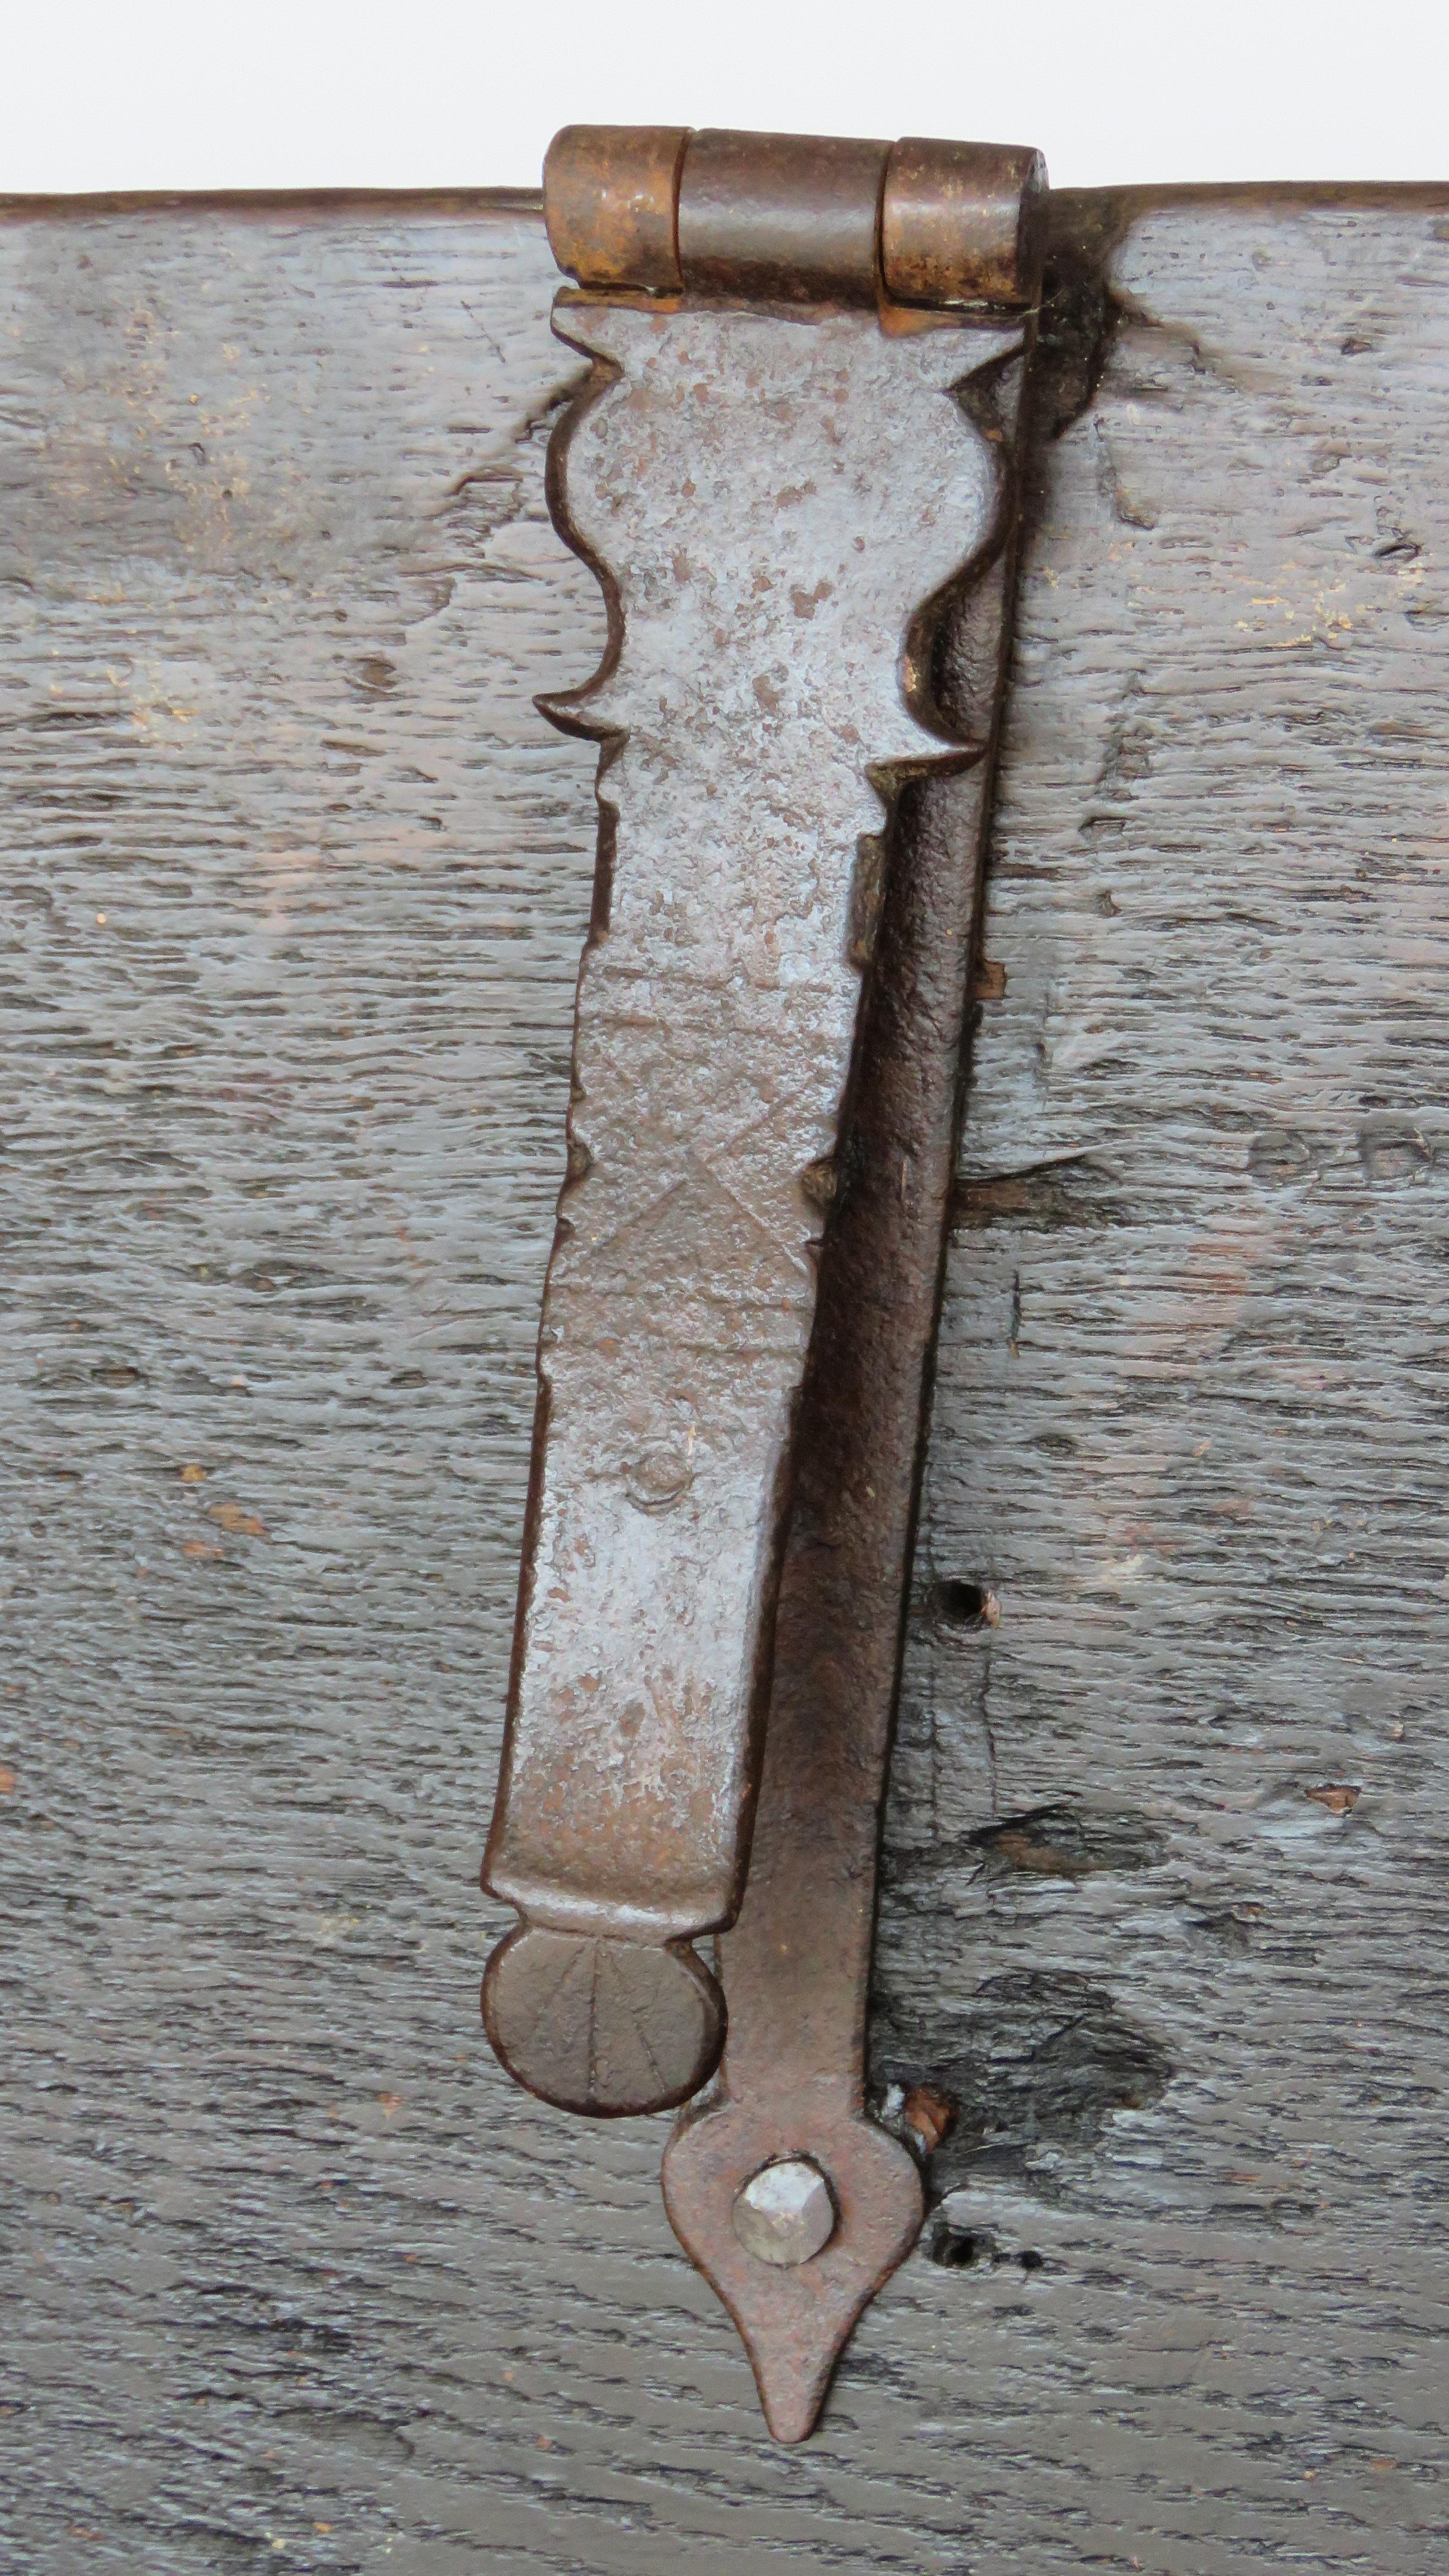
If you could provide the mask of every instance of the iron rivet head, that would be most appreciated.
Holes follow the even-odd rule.
[[[742,2187],[735,2200],[732,2218],[734,2233],[745,2249],[759,2260],[780,2267],[799,2267],[822,2251],[836,2231],[837,2215],[829,2184],[820,2169],[808,2159],[793,2156],[765,2166]]]

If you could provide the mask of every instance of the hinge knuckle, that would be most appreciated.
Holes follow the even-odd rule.
[[[880,142],[712,130],[691,136],[682,168],[679,215],[680,261],[686,292],[798,302],[875,303],[878,289],[878,211],[889,146]]]
[[[891,150],[882,198],[881,260],[884,291],[893,302],[933,306],[978,302],[1012,305],[1033,300],[1039,257],[1038,214],[1047,185],[1042,155],[1029,148],[952,142],[912,137],[899,140]]]
[[[575,125],[563,128],[550,143],[544,166],[544,214],[550,245],[559,267],[586,288],[671,294],[681,290],[677,234],[680,169],[690,133],[684,128]]]

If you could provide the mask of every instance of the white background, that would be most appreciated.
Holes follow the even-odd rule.
[[[535,185],[548,135],[567,120],[721,124],[890,136],[906,132],[1030,142],[1045,150],[1054,184],[1292,178],[1449,178],[1449,0],[1080,0],[997,0],[707,0],[261,0],[7,0],[0,57],[0,190],[21,191],[220,187]]]

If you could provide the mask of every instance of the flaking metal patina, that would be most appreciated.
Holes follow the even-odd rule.
[[[555,521],[605,584],[611,647],[597,680],[550,711],[602,743],[596,908],[580,981],[568,1162],[540,1338],[540,1399],[505,1766],[484,1875],[523,1918],[489,1963],[484,2008],[494,2046],[520,2080],[564,2107],[607,2114],[682,2104],[720,2071],[670,2142],[664,2184],[672,2223],[739,2323],[776,2434],[805,2435],[854,2317],[914,2240],[922,2209],[916,2160],[865,2112],[864,2024],[879,1829],[951,1172],[982,823],[1001,682],[1014,493],[1011,459],[1030,338],[1032,154],[950,145],[569,129],[550,152],[545,201],[556,253],[583,283],[559,297],[554,327],[597,366],[551,457]],[[758,2211],[741,2197],[765,2167],[792,2166]],[[724,1931],[717,1980],[688,1943]]]

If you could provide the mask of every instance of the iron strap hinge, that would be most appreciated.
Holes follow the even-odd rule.
[[[549,2102],[603,2116],[687,2104],[664,2159],[670,2220],[739,2323],[775,2433],[805,2435],[855,2317],[919,2232],[922,2180],[910,2149],[867,2113],[865,2035],[876,1866],[960,1108],[962,1046],[1011,602],[1019,436],[1039,270],[1040,158],[1006,147],[574,126],[549,149],[544,214],[566,287],[554,328],[595,365],[549,454],[554,522],[604,585],[611,641],[600,673],[547,711],[600,743],[597,895],[578,988],[568,1160],[540,1330],[539,1400],[505,1756],[484,1881],[522,1917],[488,1963],[484,2020],[503,2063]],[[713,1971],[690,1943],[719,1935]]]

